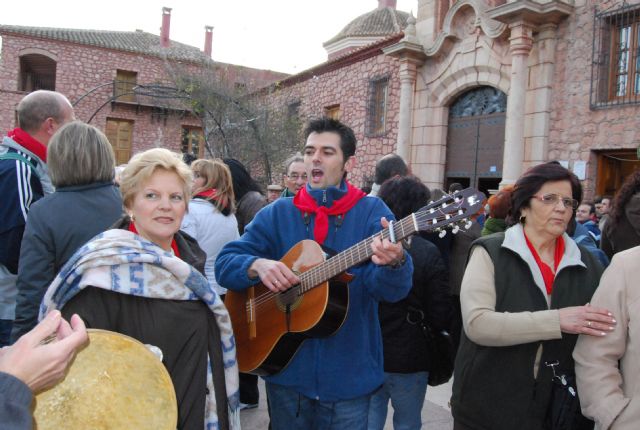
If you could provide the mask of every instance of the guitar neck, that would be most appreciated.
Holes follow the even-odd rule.
[[[370,259],[373,254],[371,247],[373,240],[377,237],[383,239],[390,239],[391,236],[389,228],[385,228],[380,232],[356,244],[337,254],[321,264],[305,272],[301,275],[300,292],[302,294],[344,272],[351,267]],[[399,241],[419,231],[414,213],[399,221],[393,222],[391,226],[393,229],[395,240]]]

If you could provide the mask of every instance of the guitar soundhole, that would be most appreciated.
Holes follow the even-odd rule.
[[[299,286],[295,286],[285,292],[276,295],[275,299],[276,305],[279,310],[283,312],[287,312],[287,308],[289,305],[289,311],[292,311],[299,307],[302,301],[303,296],[298,294]]]

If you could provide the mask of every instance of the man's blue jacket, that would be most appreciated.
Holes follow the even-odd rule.
[[[279,373],[265,378],[269,382],[291,388],[309,398],[330,402],[354,398],[371,393],[383,384],[383,361],[381,332],[378,317],[378,301],[395,302],[405,297],[411,289],[413,266],[410,258],[406,252],[407,260],[405,264],[396,269],[385,266],[378,266],[370,261],[349,269],[354,278],[349,284],[349,308],[345,322],[335,335],[326,338],[306,340],[285,369]],[[259,211],[240,239],[229,243],[221,250],[216,262],[216,278],[221,285],[230,290],[241,290],[257,283],[259,279],[249,279],[247,270],[257,258],[279,260],[297,243],[304,239],[313,239],[315,215],[308,216],[308,225],[300,211],[294,206],[292,198],[281,198]],[[337,216],[330,216],[328,233],[323,245],[337,252],[342,251],[380,231],[382,216],[390,220],[395,218],[380,198],[365,196],[336,224]],[[331,187],[325,190],[306,188],[318,204],[328,206],[347,192],[344,181],[339,188]]]

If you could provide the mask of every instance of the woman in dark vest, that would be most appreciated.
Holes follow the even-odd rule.
[[[452,404],[455,430],[538,430],[550,428],[546,420],[551,396],[553,371],[559,374],[573,374],[574,363],[571,356],[578,334],[604,336],[614,328],[615,322],[608,310],[588,305],[602,273],[602,265],[589,253],[579,248],[565,232],[583,194],[577,176],[558,164],[552,162],[532,167],[515,184],[506,231],[478,239],[472,246],[461,288],[461,304],[464,329],[455,365]]]

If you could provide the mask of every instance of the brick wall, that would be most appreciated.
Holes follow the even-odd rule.
[[[556,84],[553,92],[549,139],[549,151],[548,156],[550,160],[568,160],[572,163],[577,160],[587,161],[587,179],[584,183],[586,197],[593,195],[597,170],[595,150],[610,149],[636,149],[640,143],[640,105],[621,106],[598,110],[591,110],[589,97],[591,81],[591,65],[592,59],[594,6],[601,10],[622,5],[621,1],[576,0],[574,14],[559,27],[556,57]],[[628,2],[633,5],[640,3],[638,0]]]
[[[309,78],[288,86],[286,79],[276,91],[269,95],[273,100],[273,106],[280,106],[284,108],[291,103],[300,102],[300,119],[305,120],[323,115],[325,107],[340,105],[340,120],[351,127],[354,131],[357,139],[356,166],[349,179],[355,186],[364,186],[366,177],[372,177],[376,161],[382,156],[394,151],[397,138],[400,95],[400,82],[398,76],[399,64],[397,60],[381,54],[324,72],[320,69],[316,75],[310,74]],[[387,105],[386,132],[380,136],[366,136],[370,87],[370,81],[388,76],[389,82]],[[300,142],[301,149],[304,142]]]
[[[169,70],[178,69],[198,74],[202,69],[198,64],[185,62],[179,64],[166,62],[158,57],[53,40],[11,35],[2,37],[2,59],[0,65],[0,124],[1,134],[15,127],[15,106],[28,93],[17,91],[19,83],[20,56],[26,52],[40,52],[56,60],[56,90],[67,96],[72,103],[100,85],[109,83],[116,79],[116,73],[118,69],[137,73],[137,84],[147,84],[161,82],[171,85]],[[104,131],[107,118],[121,119],[134,121],[132,141],[132,154],[150,148],[160,146],[176,151],[180,150],[182,126],[201,126],[200,121],[183,110],[169,110],[166,116],[158,116],[152,107],[147,105],[152,99],[146,98],[141,105],[118,103],[107,103],[101,110],[100,108],[113,94],[112,85],[106,85],[81,100],[75,108],[77,118],[86,122],[96,113],[90,123]],[[216,71],[230,78],[243,81],[250,87],[273,81],[276,77],[284,75],[273,72],[225,64],[216,64]]]

